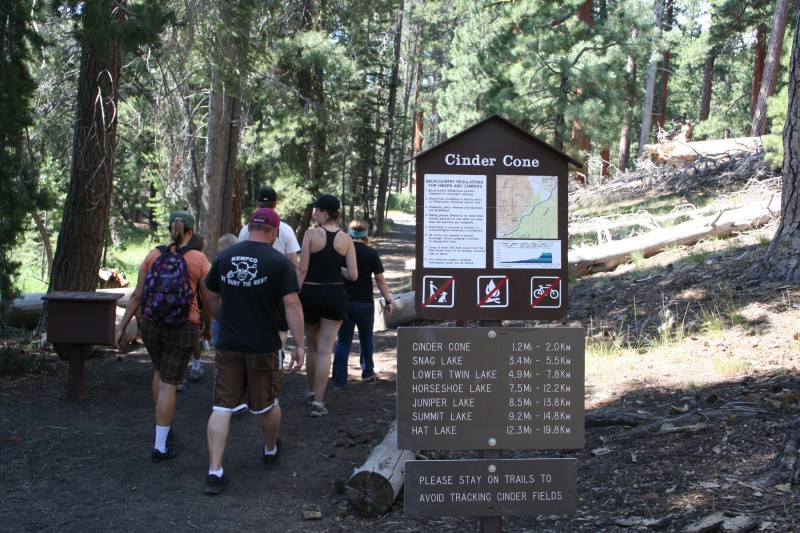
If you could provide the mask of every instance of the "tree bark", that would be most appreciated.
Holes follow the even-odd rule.
[[[238,191],[234,192],[236,184],[236,166],[241,128],[241,100],[226,93],[226,89],[216,72],[212,77],[212,85],[209,97],[208,127],[204,173],[204,184],[201,194],[201,202],[197,229],[206,238],[205,255],[211,259],[217,255],[217,241],[221,235],[228,232],[231,225],[234,201],[238,202]]]
[[[710,105],[712,93],[713,70],[717,56],[716,50],[712,48],[707,54],[704,62],[703,79],[700,98],[700,108],[698,114],[699,121],[708,120],[710,113]]]
[[[620,172],[626,170],[629,164],[630,154],[630,131],[632,126],[633,116],[633,108],[635,104],[635,99],[637,68],[635,58],[631,53],[627,58],[627,63],[626,67],[627,77],[626,83],[627,89],[627,104],[620,136],[618,160],[617,166]],[[631,39],[635,42],[639,32],[635,28],[631,30]]]
[[[364,465],[355,470],[345,486],[346,493],[349,501],[363,513],[372,514],[384,514],[388,512],[398,495],[404,483],[404,462],[415,458],[415,452],[408,450],[397,450],[397,425],[396,420],[391,426],[383,441],[371,453]]]
[[[750,114],[752,119],[755,113],[757,102],[764,70],[766,54],[766,32],[760,25],[757,29],[754,53],[754,57],[753,80],[751,94]]]
[[[575,249],[569,251],[568,260],[570,274],[580,276],[601,272],[613,271],[621,264],[628,261],[635,252],[641,252],[644,257],[650,257],[660,252],[666,247],[672,245],[689,245],[714,236],[725,236],[737,231],[759,227],[775,219],[780,215],[778,199],[774,198],[766,205],[755,204],[713,215],[697,221],[693,220],[668,228],[655,230],[643,235],[606,243],[600,246]]]
[[[642,114],[642,122],[640,131],[639,144],[637,151],[637,159],[642,156],[643,147],[649,139],[652,120],[652,111],[654,95],[656,70],[657,64],[656,60],[651,60],[648,70]],[[655,7],[654,26],[660,30],[663,5],[663,0],[656,0]]]
[[[727,158],[744,153],[753,153],[763,150],[761,137],[744,137],[736,138],[688,142],[672,141],[656,144],[649,144],[644,146],[644,153],[649,155],[651,159],[657,162],[666,162],[670,163],[682,161],[691,161],[695,159],[704,158],[718,160]]]
[[[89,28],[86,20],[106,19],[109,26],[122,22],[125,0],[97,0],[83,3],[84,26],[81,35],[81,58],[70,182],[54,258],[49,291],[95,291],[97,284],[97,275],[100,264],[111,201],[117,126],[116,115],[121,65],[120,43],[111,38],[107,28]],[[45,329],[47,313],[43,313],[40,328]]]
[[[660,71],[661,73],[659,87],[659,96],[656,113],[658,126],[663,130],[666,119],[666,112],[668,96],[668,87],[670,63],[670,50],[668,49],[663,51]],[[673,22],[674,0],[665,0],[663,31],[668,32],[672,31]]]
[[[759,92],[750,132],[750,136],[764,135],[766,131],[767,119],[766,115],[767,105],[767,98],[773,94],[777,80],[784,37],[790,6],[789,0],[777,0],[774,11],[769,45],[764,68],[764,72]]]
[[[798,87],[800,80],[800,26],[797,26],[793,40],[790,66],[789,85],[789,99],[786,124],[783,131],[784,161],[782,183],[781,220],[761,265],[765,271],[763,274],[754,270],[754,275],[764,275],[770,278],[784,280],[792,283],[800,281],[800,195],[798,195],[798,178],[800,174],[800,94]]]

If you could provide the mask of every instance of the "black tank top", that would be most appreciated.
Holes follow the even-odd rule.
[[[338,228],[335,232],[331,232],[324,230],[326,234],[326,243],[323,249],[317,252],[312,252],[310,255],[309,265],[305,280],[307,282],[325,284],[342,284],[343,280],[341,272],[341,268],[345,265],[345,256],[342,256],[334,247],[334,240],[339,231]]]

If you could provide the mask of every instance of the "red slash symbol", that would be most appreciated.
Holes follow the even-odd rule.
[[[534,307],[538,305],[560,282],[560,278],[556,278],[554,282],[545,290],[542,293],[537,299],[532,302],[531,306]]]
[[[442,293],[445,289],[451,285],[454,280],[454,277],[450,277],[427,301],[423,303],[423,307],[426,307]]]
[[[478,307],[483,306],[488,299],[494,295],[499,293],[500,288],[508,281],[507,275],[500,283],[496,285],[496,287],[492,290],[478,303]]]

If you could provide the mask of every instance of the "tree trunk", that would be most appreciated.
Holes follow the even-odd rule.
[[[759,92],[750,133],[751,136],[764,135],[766,131],[767,119],[766,114],[767,98],[773,94],[777,80],[784,37],[790,6],[789,0],[777,0],[774,11],[769,46],[765,63],[763,76]]]
[[[42,279],[49,279],[52,271],[54,258],[51,239],[44,222],[38,212],[35,210],[31,213],[42,241],[45,252],[46,262],[46,272]]]
[[[773,199],[766,205],[754,204],[727,211],[698,220],[693,220],[668,228],[658,229],[648,233],[620,240],[608,242],[598,246],[574,249],[569,251],[568,260],[570,275],[582,276],[598,272],[612,271],[621,264],[629,261],[634,252],[641,252],[646,259],[662,251],[665,247],[675,245],[690,245],[711,237],[725,236],[734,232],[759,227],[774,220],[780,214],[777,210],[779,204],[777,199]]]
[[[754,153],[763,150],[761,137],[743,137],[735,138],[688,142],[672,141],[656,144],[649,144],[644,146],[644,151],[654,162],[667,162],[690,161],[702,158],[716,160],[726,159],[744,153]]]
[[[618,162],[617,166],[619,171],[624,171],[629,166],[630,152],[630,131],[632,126],[633,116],[633,108],[635,104],[636,79],[637,71],[635,57],[632,55],[628,55],[626,68],[627,76],[626,84],[627,88],[627,105],[623,120],[620,136]],[[635,42],[638,36],[638,32],[635,28],[631,30],[631,40]]]
[[[84,22],[81,45],[81,57],[70,181],[54,258],[49,291],[94,291],[97,286],[97,277],[109,215],[115,157],[117,123],[116,118],[121,60],[119,43],[110,37],[107,28],[122,21],[125,2],[118,0],[99,0],[83,3],[83,15]],[[107,19],[106,28],[88,27],[88,20]],[[43,313],[40,328],[44,329],[47,313]]]
[[[713,48],[707,54],[704,62],[703,79],[700,98],[700,107],[698,115],[699,121],[707,120],[709,118],[710,110],[710,105],[712,93],[713,72],[715,63],[717,56],[717,51]]]
[[[660,128],[663,129],[666,121],[666,112],[668,96],[668,87],[670,63],[670,50],[668,49],[662,53],[660,84],[659,89],[659,97],[657,105],[657,122]],[[672,29],[673,20],[674,0],[665,0],[664,16],[663,31],[669,33]]]
[[[414,55],[416,63],[415,62],[413,117],[412,155],[415,155],[422,151],[423,143],[424,121],[424,112],[420,109],[421,103],[422,65],[422,43],[424,40],[424,26],[420,26],[419,32],[416,39]],[[408,193],[415,194],[415,166],[413,163],[408,165]]]
[[[304,112],[311,117],[309,121],[308,142],[303,148],[306,154],[307,184],[307,189],[311,196],[315,197],[323,192],[324,185],[323,180],[327,150],[327,132],[326,127],[328,120],[326,115],[325,94],[323,85],[324,73],[320,63],[315,63],[300,70],[297,77],[297,102]],[[313,0],[304,0],[299,19],[298,30],[302,32],[319,30],[318,23],[319,13],[324,7],[325,1],[321,2],[318,8]],[[304,234],[310,224],[311,210],[307,209],[301,219],[298,232],[301,243]]]
[[[384,233],[383,228],[385,215],[390,166],[394,132],[394,117],[396,105],[401,50],[404,6],[404,0],[400,0],[398,7],[396,28],[395,33],[393,62],[390,75],[387,107],[386,130],[381,168],[378,183],[378,190],[376,208],[376,221],[374,235],[381,237]]]
[[[236,183],[236,165],[241,127],[240,123],[241,101],[237,98],[226,94],[223,84],[216,73],[212,76],[212,85],[209,97],[209,113],[203,188],[201,192],[201,202],[197,229],[206,238],[205,255],[211,259],[217,255],[217,241],[221,235],[228,232],[231,225],[234,201],[238,202],[238,191],[234,194]]]
[[[584,130],[582,123],[577,119],[573,119],[572,126],[572,138],[583,158],[583,185],[586,185],[589,174],[589,162],[591,154],[591,143],[589,138]],[[583,4],[579,7],[577,14],[578,19],[586,24],[591,29],[594,25],[594,4],[593,0],[585,0]],[[584,92],[582,86],[576,89],[577,100],[580,101]]]
[[[376,446],[365,463],[352,474],[345,487],[348,500],[363,513],[382,515],[388,513],[403,486],[404,480],[404,467],[405,461],[415,459],[415,452],[408,450],[397,450],[397,425],[396,420],[390,427],[388,432],[381,444]]]
[[[800,24],[796,28],[792,46],[789,81],[789,98],[787,118],[783,133],[784,157],[782,184],[781,220],[761,265],[766,272],[753,271],[753,275],[760,275],[793,283],[800,281],[800,195],[798,195],[798,176],[800,176],[800,94],[797,89],[800,82],[800,30]]]
[[[757,30],[754,53],[754,59],[753,80],[751,94],[750,114],[752,119],[755,113],[762,79],[764,71],[764,66],[766,54],[766,32],[760,25]]]
[[[639,141],[639,145],[637,149],[637,159],[642,156],[643,146],[649,141],[652,119],[652,111],[654,96],[657,61],[651,60],[648,68],[648,72],[646,82],[645,96],[643,105],[642,118]],[[663,5],[663,0],[656,0],[655,7],[654,26],[660,30]]]

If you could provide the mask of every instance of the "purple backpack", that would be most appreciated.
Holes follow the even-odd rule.
[[[196,293],[191,287],[188,266],[182,254],[189,250],[187,246],[179,249],[174,243],[169,246],[157,246],[161,254],[150,267],[145,279],[142,297],[142,315],[144,319],[154,324],[164,326],[179,326],[184,324],[188,321],[191,304]]]

